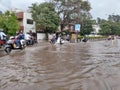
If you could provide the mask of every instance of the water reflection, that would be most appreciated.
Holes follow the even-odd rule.
[[[25,50],[19,51],[15,51],[10,54],[0,58],[0,90],[52,90],[118,90],[120,89],[119,85],[120,79],[120,71],[119,73],[120,67],[120,60],[119,62],[120,54],[120,48],[117,46],[112,46],[111,47],[110,42],[102,41],[98,41],[100,42],[88,42],[87,44],[81,43],[73,43],[61,45],[51,45],[47,43],[41,45],[26,48]]]

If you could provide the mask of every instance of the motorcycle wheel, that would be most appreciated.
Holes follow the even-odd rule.
[[[5,52],[8,54],[12,51],[11,48],[7,47],[6,49],[5,47]]]

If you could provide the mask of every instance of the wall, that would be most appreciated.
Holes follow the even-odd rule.
[[[99,33],[100,28],[101,29],[99,25],[93,25],[94,31],[95,29],[94,33]]]
[[[44,33],[37,33],[37,40],[44,40],[46,36]]]
[[[28,30],[32,30],[32,32],[36,32],[35,23],[34,21],[33,24],[27,24],[27,19],[29,19],[33,20],[31,14],[32,13],[24,13],[23,23],[24,29],[24,33],[26,33],[30,31]]]

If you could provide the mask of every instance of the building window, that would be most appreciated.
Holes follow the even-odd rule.
[[[33,20],[31,19],[27,19],[27,24],[33,24]]]

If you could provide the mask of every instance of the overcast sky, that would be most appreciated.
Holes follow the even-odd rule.
[[[92,8],[91,11],[90,11],[93,17],[94,18],[96,19],[98,17],[102,18],[106,18],[109,16],[107,15],[116,14],[114,15],[119,14],[120,16],[120,0],[88,0],[90,3]],[[0,0],[0,10],[3,11],[8,10],[14,8],[23,9],[21,10],[25,10],[29,7],[27,6],[30,6],[32,2],[33,3],[37,2],[40,3],[46,0]]]
[[[120,15],[120,0],[89,0],[89,1],[91,4],[92,9],[91,12],[92,16],[95,18],[99,17],[104,18],[108,18],[108,15],[115,14],[116,15]]]

